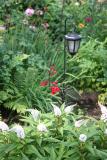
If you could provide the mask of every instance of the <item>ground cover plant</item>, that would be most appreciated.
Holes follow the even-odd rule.
[[[107,108],[106,110],[107,101],[107,35],[106,31],[107,27],[107,23],[106,19],[107,15],[107,2],[103,0],[45,0],[41,1],[37,0],[26,1],[20,0],[1,0],[0,3],[0,81],[0,159],[3,160],[21,160],[19,159],[26,160],[55,160],[68,160],[72,159],[77,160],[85,160],[90,159],[103,160],[107,160],[107,142],[106,144],[107,136]],[[82,35],[82,39],[81,46],[77,54],[73,57],[67,53],[66,64],[66,75],[63,74],[64,70],[64,20],[71,15],[72,19],[67,23],[67,32],[72,31],[72,24],[75,24],[77,33]]]
[[[26,160],[32,159],[32,160],[36,159],[43,160],[47,159],[51,160],[55,159],[59,160],[66,159],[64,160],[74,159],[83,160],[87,158],[91,160],[93,159],[100,160],[98,159],[104,160],[107,156],[107,152],[106,148],[107,144],[107,128],[106,123],[107,119],[106,117],[107,111],[106,107],[100,104],[102,114],[101,119],[97,120],[91,117],[88,117],[81,114],[79,116],[72,112],[76,105],[67,106],[67,107],[63,104],[60,108],[52,103],[53,111],[48,113],[42,114],[37,110],[31,109],[25,111],[32,114],[28,116],[24,116],[22,120],[25,124],[24,128],[20,125],[15,124],[8,127],[4,122],[0,122],[0,128],[2,132],[0,134],[1,139],[0,150],[0,159],[5,160],[8,155],[8,160],[17,159],[17,160],[22,159],[28,159]]]

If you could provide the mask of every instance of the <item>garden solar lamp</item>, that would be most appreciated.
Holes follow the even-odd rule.
[[[76,34],[76,27],[74,23],[72,23],[72,28],[73,28],[71,33],[67,33],[67,22],[71,22],[69,21],[73,19],[73,17],[67,17],[65,20],[65,28],[64,43],[64,79],[65,81],[66,71],[66,55],[67,51],[71,56],[77,55],[76,54],[78,51],[80,47],[80,43],[82,38],[77,32]]]
[[[82,38],[79,34],[76,33],[76,28],[74,23],[72,24],[72,28],[73,28],[72,32],[67,34],[67,24],[68,20],[73,19],[73,17],[67,17],[65,20],[65,28],[64,43],[64,76],[65,78],[66,70],[66,53],[68,51],[71,56],[74,56],[78,51],[80,47],[80,43]],[[67,49],[67,51],[65,50]]]

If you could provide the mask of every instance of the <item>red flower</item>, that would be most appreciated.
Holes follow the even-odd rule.
[[[89,23],[92,22],[92,17],[86,17],[85,20],[85,22]]]
[[[51,94],[53,95],[57,93],[58,92],[60,92],[60,88],[56,86],[51,86],[50,90],[51,88]]]
[[[41,86],[43,87],[48,85],[48,80],[41,82],[40,85]]]

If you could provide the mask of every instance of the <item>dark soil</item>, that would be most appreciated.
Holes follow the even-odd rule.
[[[16,123],[19,122],[19,114],[15,111],[11,111],[13,110],[3,107],[5,106],[0,106],[0,114],[3,122],[4,121],[6,123],[12,122]]]

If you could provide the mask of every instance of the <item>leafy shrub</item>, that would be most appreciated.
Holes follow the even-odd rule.
[[[0,73],[1,91],[0,98],[1,104],[2,104],[6,105],[4,106],[10,108],[19,112],[23,112],[23,109],[30,107],[34,107],[41,106],[44,102],[44,107],[43,107],[39,109],[46,110],[44,109],[49,110],[49,103],[47,102],[50,102],[52,97],[50,93],[51,92],[49,87],[45,88],[45,89],[39,85],[42,81],[50,79],[49,78],[49,74],[50,66],[54,65],[57,66],[61,66],[61,57],[63,57],[61,53],[63,51],[59,51],[59,45],[57,48],[57,45],[53,45],[51,40],[48,35],[46,31],[43,31],[43,28],[38,28],[34,31],[27,26],[22,23],[22,21],[23,17],[20,17],[20,22],[16,21],[18,24],[13,28],[9,28],[8,32],[6,31],[3,36],[2,34],[3,42],[0,49],[1,51],[1,56],[0,54],[1,60],[0,59],[1,66]],[[56,75],[52,77],[51,82],[54,82],[59,76],[59,74],[56,74]],[[61,54],[60,59],[56,58]]]
[[[81,47],[78,54],[74,57],[69,60],[68,61],[68,67],[67,65],[68,73],[68,82],[70,82],[71,81],[73,86],[76,86],[76,88],[82,91],[83,90],[88,91],[92,90],[101,93],[106,92],[107,81],[106,68],[106,39],[104,43],[96,41],[97,40],[89,39],[91,40],[82,46]]]
[[[66,1],[61,1],[61,2],[56,0],[52,1],[53,0],[46,0],[42,1],[42,2],[37,0],[35,1],[33,0],[29,2],[27,0],[23,2],[22,0],[15,2],[14,0],[10,0],[7,2],[7,1],[3,2],[3,4],[1,0],[1,10],[0,8],[1,14],[1,19],[6,21],[4,22],[8,23],[13,24],[16,24],[12,22],[20,15],[18,14],[22,14],[24,15],[25,10],[29,7],[33,8],[35,11],[35,13],[32,17],[28,18],[29,19],[29,23],[34,25],[37,26],[44,26],[48,25],[49,32],[50,31],[51,31],[49,35],[55,40],[62,40],[64,33],[64,21],[66,17],[73,15],[73,20],[77,26],[77,30],[83,34],[86,38],[90,36],[94,38],[98,38],[100,40],[104,40],[106,36],[106,15],[107,17],[106,5],[100,5],[96,0],[90,1],[92,0],[84,1],[84,3],[80,3],[79,5],[76,5],[77,0],[73,1],[72,0]],[[35,14],[39,11],[41,11],[44,13],[41,15]],[[92,20],[87,22],[86,19],[87,17],[91,17]],[[70,29],[72,25],[72,21],[71,21],[68,28]],[[84,27],[80,27],[81,22],[83,25],[84,23]],[[13,17],[14,14],[14,19]]]
[[[1,140],[0,143],[0,159],[5,160],[8,154],[8,160],[18,159],[16,160],[23,159],[32,160],[36,159],[38,160],[42,159],[51,160],[55,159],[59,160],[66,159],[64,160],[71,159],[75,159],[80,160],[87,159],[91,160],[95,159],[97,160],[102,159],[102,160],[106,158],[107,156],[106,146],[107,144],[107,135],[106,122],[105,124],[103,120],[98,120],[98,121],[93,118],[89,117],[85,117],[82,115],[76,115],[72,112],[68,114],[64,111],[68,111],[69,109],[64,108],[64,106],[61,107],[61,111],[58,107],[54,106],[54,115],[52,112],[44,114],[40,114],[38,117],[38,112],[36,111],[35,119],[36,120],[32,119],[32,116],[28,117],[24,117],[23,121],[25,122],[26,126],[24,127],[25,131],[25,136],[22,127],[17,126],[18,130],[10,129],[10,133],[9,131],[1,132],[0,135]],[[34,111],[31,113],[34,115]]]

